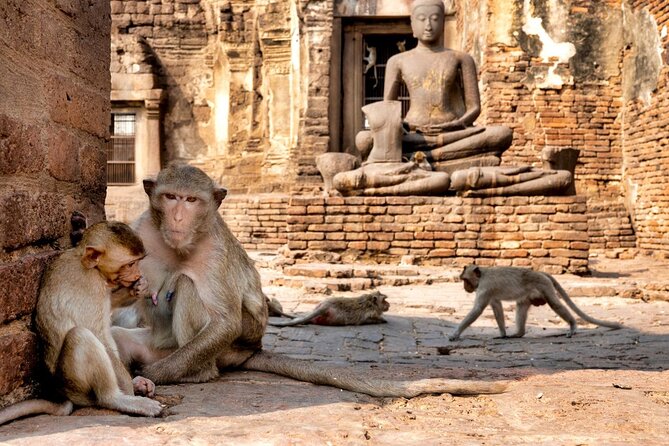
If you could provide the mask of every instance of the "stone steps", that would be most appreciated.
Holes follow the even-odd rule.
[[[383,286],[427,285],[442,282],[457,282],[459,272],[436,268],[430,268],[411,265],[378,265],[356,264],[305,263],[285,266],[282,274],[268,280],[268,285],[279,286],[286,286],[294,288],[304,288],[307,292],[329,294],[333,292],[358,291],[365,290]]]
[[[397,264],[333,263],[315,261],[299,263],[290,263],[276,262],[277,257],[273,255],[255,255],[256,264],[264,270],[263,279],[263,286],[283,286],[303,290],[307,293],[320,294],[330,294],[342,292],[358,292],[386,286],[404,286],[459,282],[460,269],[455,267],[443,267]],[[669,276],[663,268],[651,271],[631,269],[633,264],[622,264],[614,274],[605,270],[591,277],[581,277],[568,274],[555,276],[571,297],[591,297],[614,296],[649,301],[654,300],[669,301]]]

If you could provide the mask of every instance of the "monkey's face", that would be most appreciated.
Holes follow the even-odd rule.
[[[144,254],[139,255],[133,254],[128,250],[121,247],[114,246],[103,249],[87,246],[85,252],[82,262],[87,268],[96,268],[103,276],[109,285],[121,285],[129,288],[135,282],[140,279],[141,275],[139,268],[139,262],[144,256]]]
[[[207,202],[206,198],[199,195],[180,193],[168,191],[162,191],[158,196],[158,205],[162,211],[162,220],[160,224],[160,228],[163,238],[167,245],[174,249],[180,250],[184,250],[191,246],[195,243],[197,234],[201,224],[208,220],[207,216],[208,210]]]
[[[117,283],[125,287],[129,287],[131,286],[142,277],[139,267],[139,263],[140,259],[136,259],[128,263],[123,265],[119,268],[118,272]]]
[[[460,278],[463,282],[464,290],[469,293],[473,292],[477,289],[480,276],[480,269],[474,265],[469,265],[471,266],[466,266],[460,276]]]

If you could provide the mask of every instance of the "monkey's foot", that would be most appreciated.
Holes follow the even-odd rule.
[[[142,376],[138,376],[133,379],[133,386],[134,394],[149,397],[155,397],[155,384],[150,380]]]
[[[511,335],[507,335],[506,338],[521,338],[523,337],[525,333],[524,332],[522,333],[515,333]]]

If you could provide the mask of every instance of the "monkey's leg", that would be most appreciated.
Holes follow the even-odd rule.
[[[127,328],[111,326],[112,335],[118,347],[119,356],[122,363],[129,369],[133,364],[138,364],[141,366],[153,363],[169,355],[174,349],[160,349],[152,347],[151,338],[151,330],[147,328]]]
[[[242,311],[242,324],[243,330],[241,336],[230,346],[220,353],[217,359],[217,365],[219,369],[234,367],[238,367],[246,361],[256,352],[262,349],[262,339],[266,326],[264,321],[256,318],[248,311],[243,306]]]
[[[551,290],[545,293],[546,300],[550,307],[564,320],[568,323],[570,327],[569,331],[565,336],[569,338],[572,337],[575,332],[577,327],[577,323],[575,318],[569,311],[566,306],[562,303],[555,293]]]
[[[524,336],[527,317],[529,309],[531,305],[530,301],[525,299],[520,299],[516,304],[516,332],[508,337],[513,338],[519,338]]]
[[[71,329],[65,337],[55,372],[61,379],[64,384],[65,393],[69,400],[78,405],[88,406],[96,404],[102,407],[120,411],[126,413],[148,416],[157,416],[163,409],[159,402],[147,398],[124,394],[119,387],[112,362],[104,346],[92,332],[84,328],[75,327]]]
[[[500,338],[506,338],[506,332],[504,314],[503,308],[501,302],[498,300],[491,300],[490,305],[492,307],[494,314],[500,333]]]
[[[488,302],[479,302],[477,297],[474,306],[459,325],[448,338],[452,341],[459,338],[461,333],[475,321],[482,313],[486,306],[487,306]]]

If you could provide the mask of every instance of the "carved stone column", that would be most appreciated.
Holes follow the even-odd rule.
[[[146,112],[146,152],[144,155],[144,175],[149,176],[156,175],[161,168],[160,154],[161,150],[160,126],[161,112],[160,108],[161,102],[160,98],[156,99],[147,99],[144,101]]]

